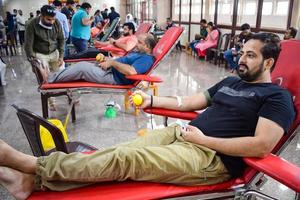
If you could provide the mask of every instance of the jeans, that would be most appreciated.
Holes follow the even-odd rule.
[[[234,57],[238,55],[235,55],[233,54],[231,49],[230,49],[224,52],[224,58],[228,63],[231,69],[237,69],[238,67],[238,63],[237,65],[238,59],[237,57],[237,61],[234,61]]]
[[[73,44],[74,45],[77,52],[78,53],[79,53],[83,51],[87,50],[88,46],[88,40],[77,38],[71,36],[71,40]]]
[[[197,51],[195,47],[195,45],[200,41],[197,40],[195,40],[191,42],[190,43],[189,45],[193,52],[194,51],[196,54],[197,52]]]

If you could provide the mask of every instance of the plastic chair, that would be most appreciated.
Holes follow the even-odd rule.
[[[87,144],[80,142],[65,142],[62,134],[60,130],[55,126],[43,118],[30,111],[26,109],[20,108],[16,105],[12,105],[17,111],[17,115],[24,131],[29,143],[34,156],[44,156],[49,154],[55,151],[61,151],[65,153],[79,152],[83,152],[97,150],[97,148]],[[56,147],[48,151],[45,151],[42,145],[40,135],[40,125],[46,128],[50,133]]]
[[[29,200],[40,200],[44,199],[53,200],[59,198],[66,200],[96,200],[100,199],[121,200],[161,199],[166,198],[179,197],[203,199],[216,199],[225,198],[248,199],[256,194],[265,199],[273,199],[257,191],[264,182],[263,173],[267,174],[295,191],[299,196],[300,190],[300,168],[272,154],[262,159],[250,158],[245,158],[245,161],[249,166],[242,177],[236,178],[219,184],[203,186],[180,186],[167,184],[127,181],[119,183],[115,182],[111,183],[105,183],[97,184],[82,188],[68,191],[60,192],[49,191],[45,192],[35,192],[30,196]],[[274,72],[272,73],[273,81],[288,89],[294,97],[294,104],[297,111],[297,115],[293,125],[288,133],[284,136],[272,153],[279,153],[285,142],[289,142],[293,138],[295,129],[300,125],[300,83],[299,74],[300,65],[298,53],[300,49],[300,41],[288,41],[282,43],[282,51],[276,65]],[[147,112],[172,117],[187,119],[193,119],[199,113],[193,112],[187,112],[185,113],[177,111],[161,109],[150,108],[145,110]],[[298,195],[295,199],[299,199]]]
[[[70,94],[78,91],[82,94],[97,93],[107,93],[124,94],[125,102],[125,110],[129,105],[128,100],[129,94],[128,94],[131,90],[141,86],[141,82],[143,81],[148,83],[147,88],[152,88],[155,96],[157,91],[157,87],[153,84],[156,83],[163,82],[160,78],[150,75],[151,73],[168,54],[172,49],[179,39],[183,31],[183,29],[179,27],[173,27],[168,30],[156,45],[153,50],[153,54],[156,60],[148,71],[148,72],[142,75],[137,75],[127,76],[125,77],[135,82],[129,85],[118,85],[100,84],[83,81],[79,82],[53,83],[46,83],[41,73],[37,62],[31,62],[32,67],[38,81],[39,87],[39,91],[41,94],[42,107],[43,113],[43,117],[46,118],[48,117],[48,98],[54,96],[68,95],[70,101],[73,95]],[[73,106],[72,115],[72,120],[75,121],[76,120],[74,107]]]

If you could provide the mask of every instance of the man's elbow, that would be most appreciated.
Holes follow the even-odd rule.
[[[256,146],[258,147],[253,149],[256,149],[255,154],[254,156],[256,157],[263,158],[270,154],[274,147],[275,146],[262,142],[260,142],[258,146]]]
[[[127,75],[136,75],[138,73],[134,70],[129,70]]]

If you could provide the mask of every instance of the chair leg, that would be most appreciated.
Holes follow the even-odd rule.
[[[41,97],[42,109],[43,116],[46,120],[48,117],[48,96],[43,94],[41,94]]]
[[[126,112],[129,108],[129,94],[126,92],[124,95],[124,106]]]
[[[76,120],[76,115],[75,104],[73,103],[71,112],[72,118],[72,122],[73,124]],[[72,100],[68,95],[68,103],[71,104]]]

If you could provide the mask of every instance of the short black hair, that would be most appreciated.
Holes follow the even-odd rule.
[[[71,4],[72,5],[76,3],[72,0],[67,0],[66,5],[70,5]]]
[[[292,38],[296,38],[295,37],[297,33],[297,29],[293,28],[295,27],[291,27],[287,30],[290,30],[290,34]]]
[[[41,15],[44,16],[49,16],[54,17],[56,14],[55,10],[52,6],[48,5],[44,5],[43,7],[42,5],[41,11]]]
[[[201,19],[200,23],[205,23],[206,25],[207,21],[206,19],[205,19]]]
[[[62,5],[61,1],[58,0],[54,0],[53,3],[54,6],[57,7],[62,6]]]
[[[129,22],[126,23],[125,24],[124,22],[123,27],[127,26],[129,29],[130,31],[131,29],[134,35],[135,32],[135,27],[133,23]]]
[[[116,9],[114,7],[110,7],[110,10],[113,11]]]
[[[251,28],[249,24],[247,23],[245,23],[241,25],[241,29],[242,31],[247,30]]]
[[[82,3],[80,7],[84,9],[92,8],[91,4],[90,4],[86,2]]]
[[[258,33],[253,35],[252,40],[258,40],[265,44],[264,45],[260,50],[262,54],[264,60],[267,59],[272,58],[274,59],[274,63],[271,69],[272,72],[274,68],[278,58],[279,54],[281,50],[280,45],[280,40],[279,36],[273,33]]]

